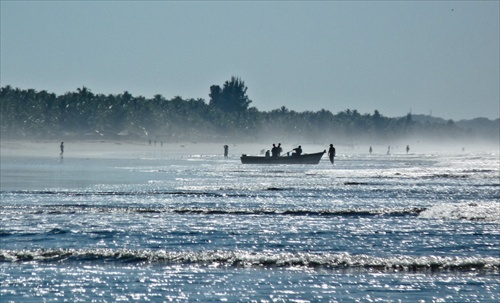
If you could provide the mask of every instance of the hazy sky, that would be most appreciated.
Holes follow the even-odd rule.
[[[222,85],[233,76],[240,77],[246,84],[251,105],[266,111],[285,106],[289,109],[298,111],[326,109],[334,113],[348,109],[355,109],[364,114],[379,110],[382,115],[391,117],[404,116],[411,110],[413,114],[428,114],[454,120],[479,117],[498,118],[500,114],[499,1],[372,1],[368,2],[318,1],[189,1],[7,1],[1,0],[1,86],[9,85],[23,89],[31,88],[61,94],[85,86],[95,93],[118,94],[127,91],[136,96],[152,97],[158,93],[169,99],[175,97],[208,99],[210,85]]]

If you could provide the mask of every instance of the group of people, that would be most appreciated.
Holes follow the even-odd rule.
[[[328,152],[329,159],[332,164],[334,164],[334,159],[336,155],[336,150],[332,143],[330,144]],[[291,156],[295,155],[298,156],[302,154],[302,149],[300,145],[298,148],[292,149],[296,152]]]
[[[279,142],[277,147],[276,144],[273,143],[273,146],[270,152],[268,149],[266,152],[266,157],[277,157],[281,156],[282,151],[281,142],[280,144]]]
[[[391,153],[391,146],[388,146],[387,151],[387,155],[390,155]],[[408,144],[406,147],[406,153],[408,154],[410,150],[410,148]],[[369,150],[370,155],[372,154],[373,150],[372,145],[371,147],[370,145]]]
[[[266,153],[266,156],[279,157],[280,157],[283,150],[280,143],[279,142],[277,146],[273,142],[273,147],[272,147],[270,155],[269,154],[269,149]],[[301,146],[297,146],[299,147],[292,149],[293,153],[292,152],[292,156],[299,156],[302,154],[302,150]]]
[[[274,144],[270,152],[268,149],[266,152],[266,157],[280,157],[283,150],[282,151],[281,143],[278,143],[278,145]],[[328,152],[329,158],[331,163],[334,164],[334,159],[336,154],[336,150],[332,143],[330,146]],[[292,157],[295,156],[300,156],[302,153],[302,149],[300,145],[296,148],[292,149],[293,153],[292,152]]]

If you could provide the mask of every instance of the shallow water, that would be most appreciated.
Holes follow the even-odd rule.
[[[237,157],[226,159],[219,156],[192,155],[187,157],[119,159],[1,157],[1,170],[0,293],[2,302],[113,302],[117,301],[194,302],[374,302],[495,302],[499,301],[500,245],[500,164],[498,152],[451,155],[340,155],[333,167],[326,158],[317,165],[242,165]]]

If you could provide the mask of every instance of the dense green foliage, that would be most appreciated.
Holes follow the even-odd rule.
[[[333,142],[348,144],[359,142],[376,143],[386,143],[412,136],[421,137],[431,135],[439,140],[470,137],[475,135],[472,129],[465,130],[457,126],[451,120],[445,123],[423,123],[413,120],[411,114],[401,118],[389,118],[382,115],[376,110],[373,114],[361,114],[355,110],[347,110],[334,114],[327,110],[299,112],[290,110],[285,107],[267,112],[262,112],[253,107],[248,109],[250,102],[246,94],[246,87],[240,79],[233,78],[222,87],[212,86],[209,104],[202,99],[183,99],[179,96],[169,100],[157,94],[151,100],[140,96],[136,97],[127,92],[116,95],[93,94],[86,86],[59,96],[46,91],[24,90],[7,86],[1,88],[0,93],[1,138],[33,138],[56,139],[68,138],[83,139],[107,138],[150,139],[166,142],[187,141],[208,141],[259,142],[267,140],[286,142],[304,142],[316,143]]]
[[[222,89],[218,85],[214,85],[210,87],[210,100],[209,105],[219,109],[226,112],[242,112],[248,109],[248,107],[251,102],[246,93],[247,92],[247,88],[242,80],[233,76],[230,81],[226,81]]]

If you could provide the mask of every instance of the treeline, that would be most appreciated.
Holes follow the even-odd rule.
[[[245,93],[239,96],[243,105],[226,111],[220,100],[224,100],[224,88],[211,86],[211,99],[208,103],[203,99],[185,99],[178,97],[169,100],[158,94],[150,99],[140,96],[134,96],[127,92],[116,95],[95,94],[85,87],[60,95],[43,91],[27,90],[5,86],[0,89],[0,127],[2,138],[85,139],[105,138],[110,139],[148,139],[170,142],[190,141],[205,142],[209,141],[260,142],[264,140],[320,143],[333,141],[347,144],[367,142],[391,142],[411,136],[420,137],[431,137],[441,140],[470,139],[481,136],[498,141],[498,132],[486,132],[457,126],[455,122],[450,120],[443,123],[420,122],[412,118],[412,114],[399,118],[385,117],[376,110],[371,114],[361,114],[355,110],[347,110],[334,114],[327,110],[298,112],[283,107],[267,112],[259,111],[254,107],[247,107],[251,102],[246,95],[246,89],[241,81],[240,85]],[[227,104],[234,102],[228,99]]]

